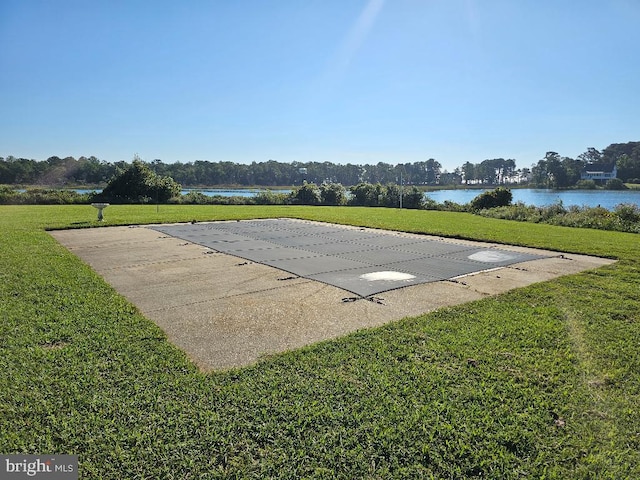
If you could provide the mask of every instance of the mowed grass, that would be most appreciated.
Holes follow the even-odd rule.
[[[252,367],[202,375],[162,332],[91,270],[46,233],[46,229],[96,226],[94,209],[87,206],[0,206],[0,453],[58,453],[79,454],[81,478],[345,478],[553,478],[602,479],[640,478],[640,239],[638,235],[495,220],[457,213],[373,208],[212,206],[112,206],[105,210],[106,225],[205,220],[292,217],[549,248],[560,251],[600,255],[620,260],[614,265],[523,288],[495,297],[413,318],[267,358]]]

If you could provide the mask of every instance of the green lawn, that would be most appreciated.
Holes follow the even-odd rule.
[[[375,208],[215,206],[133,206],[112,206],[105,210],[105,225],[286,216],[539,247],[620,259],[615,265],[516,290],[502,295],[364,331],[266,359],[253,367],[202,375],[152,322],[46,233],[45,229],[96,226],[94,209],[88,206],[0,206],[0,453],[78,453],[81,478],[155,479],[170,478],[473,478],[640,479],[640,236],[632,234],[503,221],[456,213]]]

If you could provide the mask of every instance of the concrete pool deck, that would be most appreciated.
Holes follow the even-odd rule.
[[[444,247],[454,253],[445,263],[470,263],[458,253],[478,259],[477,252],[490,252],[489,259],[499,260],[504,252],[516,254],[516,263],[497,266],[489,262],[485,267],[471,273],[420,283],[378,288],[375,270],[350,269],[359,274],[361,285],[348,290],[330,284],[332,270],[313,274],[319,279],[310,278],[238,256],[224,253],[212,247],[167,234],[166,226],[107,227],[49,232],[52,236],[91,267],[147,317],[163,329],[172,343],[183,350],[204,371],[225,369],[249,365],[262,357],[344,335],[359,329],[373,327],[406,317],[419,315],[441,307],[464,303],[535,283],[613,263],[610,259],[510,246],[334,225],[298,220],[288,220],[277,225],[284,231],[288,228],[301,226],[331,233],[336,229],[347,237],[352,261],[368,261],[361,255],[372,250],[357,243],[363,235],[373,238],[386,237],[376,255],[385,254],[387,239],[393,237],[395,244]],[[400,255],[402,261],[387,263],[380,270],[388,273],[390,265],[400,266],[400,273],[409,271],[417,274],[414,265],[434,257],[423,251],[413,262]],[[317,265],[334,261],[331,253],[326,253],[326,262],[316,261]],[[275,245],[272,253],[283,254],[282,245]],[[291,255],[287,251],[285,257],[287,267],[291,266]],[[203,223],[197,226],[218,226],[220,222]],[[258,246],[260,256],[271,247]],[[299,238],[300,231],[294,231],[288,238]],[[356,238],[358,249],[354,250],[352,238]],[[355,285],[351,277],[345,286]],[[179,229],[190,224],[172,225]],[[361,288],[365,295],[353,292]]]

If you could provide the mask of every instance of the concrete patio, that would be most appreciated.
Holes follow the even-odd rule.
[[[118,291],[165,331],[170,341],[183,350],[204,371],[226,369],[250,364],[265,356],[341,336],[359,329],[377,326],[409,316],[415,316],[446,306],[468,302],[516,288],[612,263],[609,259],[500,245],[288,219],[82,229],[50,232],[58,241],[90,266]]]

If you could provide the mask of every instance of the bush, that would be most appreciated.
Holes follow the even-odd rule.
[[[87,204],[94,200],[94,193],[79,193],[72,190],[67,190],[45,189],[37,188],[29,189],[22,193],[2,187],[0,190],[0,204],[29,205],[54,205],[77,204]]]
[[[519,202],[514,205],[500,207],[496,207],[490,210],[486,210],[482,212],[482,215],[488,217],[519,221],[528,221],[536,223],[540,221],[541,217],[539,209],[534,206],[528,206],[521,202]]]
[[[580,180],[576,183],[576,187],[579,189],[592,190],[596,189],[596,182],[593,180]]]
[[[0,185],[0,204],[9,204],[13,203],[14,198],[19,194],[15,189],[9,186],[4,185]]]
[[[135,157],[131,166],[118,172],[109,182],[101,194],[97,196],[100,200],[118,203],[127,203],[131,202],[150,203],[154,201],[165,202],[172,198],[180,195],[181,187],[170,177],[162,177],[157,175],[143,162],[137,157]]]
[[[437,209],[439,210],[455,212],[466,212],[470,210],[466,205],[460,204],[449,200],[445,200],[442,204],[438,204],[434,200],[434,203],[438,206]]]
[[[283,193],[275,193],[269,190],[258,193],[253,199],[256,205],[284,205],[288,203],[289,199],[289,194]]]
[[[306,182],[300,187],[299,187],[291,193],[292,203],[304,205],[317,205],[321,203],[321,197],[320,190],[315,183],[306,183]]]
[[[427,210],[438,210],[440,209],[440,205],[437,201],[432,198],[428,196],[425,196],[423,202],[423,208]],[[449,201],[445,201],[445,203],[447,202]]]
[[[360,206],[380,206],[384,204],[385,188],[379,183],[375,184],[363,183],[350,187],[351,197],[349,201],[349,205]]]
[[[473,199],[470,203],[471,208],[476,211],[479,210],[488,209],[507,206],[511,204],[512,198],[512,194],[510,190],[502,187],[499,187],[491,191],[484,192]]]
[[[636,223],[640,223],[640,207],[634,204],[620,204],[615,206],[614,212],[623,223],[629,224]]]
[[[375,184],[361,183],[350,188],[351,197],[348,201],[348,204],[354,206],[383,206],[393,208],[399,208],[401,195],[402,195],[402,207],[409,209],[437,209],[438,204],[430,198],[426,197],[422,191],[416,186],[408,187],[402,187],[396,184],[389,184],[384,186],[379,183]]]
[[[621,204],[612,212],[602,207],[584,207],[572,206],[568,209],[564,208],[561,202],[544,207],[527,206],[520,202],[506,207],[500,207],[478,211],[477,214],[487,217],[521,221],[536,222],[578,228],[589,228],[640,233],[640,209],[637,205]]]
[[[566,209],[565,209],[561,200],[553,204],[543,207],[539,207],[538,210],[540,217],[540,221],[546,222],[547,221],[563,215],[567,213]]]
[[[591,207],[571,207],[568,211],[564,210],[553,216],[549,216],[545,222],[554,225],[565,226],[577,228],[592,228],[604,230],[617,230],[618,221],[615,215],[606,209],[601,207],[589,208]]]
[[[382,191],[381,196],[379,203],[383,206],[393,208],[399,208],[400,204],[401,186],[394,184],[389,184],[384,187]]]
[[[178,199],[178,203],[183,204],[201,205],[205,205],[210,203],[209,197],[201,192],[197,191],[190,191],[186,194],[182,195],[176,199]]]
[[[622,180],[617,178],[613,178],[606,181],[605,188],[609,190],[623,190],[627,188]]]
[[[426,203],[424,194],[418,187],[412,186],[408,191],[405,189],[403,197],[403,207],[411,209],[423,209]]]
[[[339,183],[324,183],[320,186],[320,190],[321,204],[326,205],[339,206],[347,204],[346,189]]]

